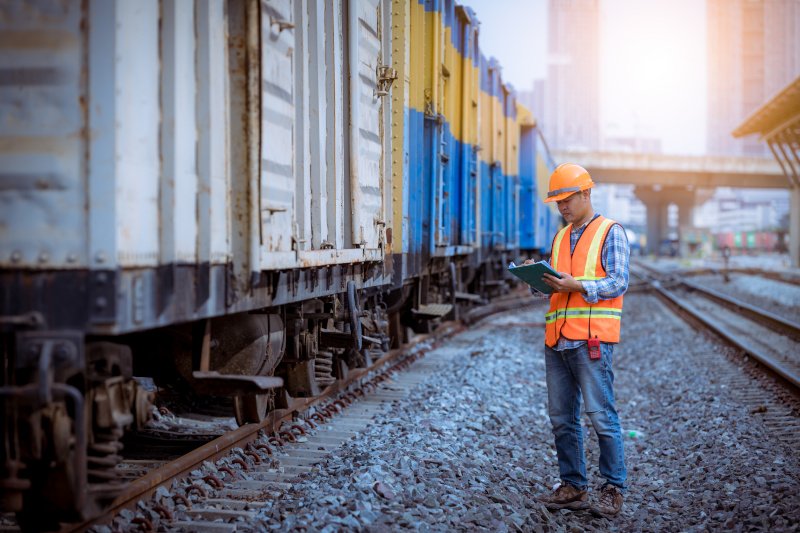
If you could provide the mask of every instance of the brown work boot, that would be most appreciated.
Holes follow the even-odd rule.
[[[597,503],[591,506],[591,512],[596,515],[603,517],[610,518],[616,516],[620,511],[623,505],[624,498],[622,493],[616,486],[607,483],[601,490]]]
[[[565,508],[573,510],[584,509],[588,507],[588,494],[586,490],[581,490],[567,483],[563,483],[552,493],[539,496],[537,499],[545,505],[549,509],[560,509]]]

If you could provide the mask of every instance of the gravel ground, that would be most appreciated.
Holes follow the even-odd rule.
[[[318,471],[307,475],[279,500],[266,502],[255,529],[333,531],[406,529],[424,531],[456,530],[527,531],[698,531],[728,529],[739,530],[797,531],[800,520],[800,453],[779,442],[720,377],[734,365],[720,355],[721,346],[697,334],[673,316],[652,296],[633,294],[627,298],[623,340],[615,354],[617,404],[625,432],[629,487],[623,512],[614,521],[595,517],[586,512],[559,511],[551,513],[535,501],[535,496],[555,486],[558,472],[546,408],[543,353],[543,328],[524,324],[543,320],[543,303],[495,318],[447,341],[439,350],[450,350],[442,371],[421,385],[408,401],[393,404],[382,419],[321,464]],[[600,485],[596,439],[591,429],[587,445],[590,484]]]
[[[737,274],[730,274],[730,282],[726,283],[721,275],[709,275],[690,277],[690,281],[734,297],[758,307],[771,311],[784,318],[800,323],[800,286],[751,275]]]

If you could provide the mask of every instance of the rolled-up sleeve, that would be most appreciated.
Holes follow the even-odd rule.
[[[601,300],[613,299],[625,293],[628,287],[629,279],[629,262],[630,252],[627,237],[623,228],[618,224],[614,224],[610,229],[603,247],[601,261],[607,276],[599,280],[589,280],[581,281],[586,293],[583,297],[587,303],[593,304]]]

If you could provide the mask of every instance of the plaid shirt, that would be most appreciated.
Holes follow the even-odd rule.
[[[602,249],[601,263],[606,273],[606,277],[599,280],[586,280],[581,282],[586,292],[583,297],[587,303],[594,304],[601,300],[612,299],[624,294],[628,288],[629,276],[629,262],[630,252],[627,237],[623,228],[619,224],[615,224],[610,228]],[[554,349],[558,351],[577,348],[587,342],[583,340],[570,340],[560,337],[558,343]],[[578,228],[572,228],[570,235],[570,248],[571,254],[588,223]],[[596,214],[589,222],[600,215]]]

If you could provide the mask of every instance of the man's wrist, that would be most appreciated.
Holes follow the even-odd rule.
[[[583,281],[582,284],[584,289],[584,293],[583,297],[586,302],[592,304],[597,303],[598,299],[597,288],[595,281]]]

